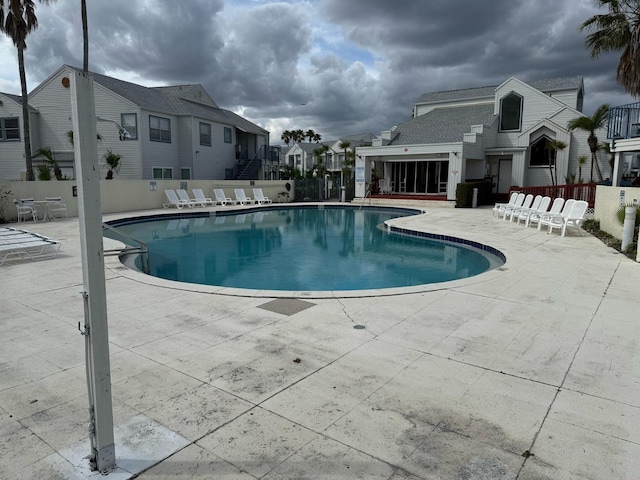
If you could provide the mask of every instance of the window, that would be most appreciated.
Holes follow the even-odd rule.
[[[153,167],[152,172],[153,170],[153,178],[156,179],[171,179],[173,178],[172,173],[172,168],[160,167]]]
[[[181,180],[187,180],[191,179],[191,169],[189,168],[181,168]]]
[[[200,122],[199,124],[200,138],[200,145],[211,146],[211,138],[212,140],[211,133],[211,125],[209,124]]]
[[[295,159],[294,155],[289,155],[289,161],[289,165],[293,166],[295,161]]]
[[[546,136],[542,136],[532,143],[530,147],[530,160],[529,165],[532,167],[549,167],[549,149],[547,143],[550,139]],[[552,165],[556,164],[555,163],[555,152],[552,160]]]
[[[224,127],[224,142],[227,143],[232,143],[232,129],[229,127]]]
[[[150,115],[149,117],[150,135],[150,140],[155,141],[171,143],[171,132],[170,119],[166,118],[158,117]]]
[[[20,141],[20,133],[19,122],[18,117],[12,117],[8,118],[0,118],[0,141]]]
[[[522,97],[512,92],[501,99],[500,112],[500,131],[515,131],[521,129],[522,105]]]
[[[121,126],[127,131],[129,135],[128,140],[138,140],[137,125],[137,113],[122,113],[121,116]]]

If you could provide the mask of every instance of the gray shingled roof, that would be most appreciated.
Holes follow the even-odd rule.
[[[491,125],[495,120],[493,105],[475,105],[471,106],[440,108],[435,109],[426,114],[417,117],[398,125],[392,133],[393,139],[389,145],[403,145],[456,142],[462,142],[464,133],[470,133],[471,126],[480,124]]]
[[[495,90],[499,85],[490,86],[426,93],[420,96],[416,103],[424,103],[485,98],[492,98],[495,94]],[[573,88],[577,88],[582,84],[583,76],[574,76],[572,77],[563,77],[526,82],[524,82],[536,89],[545,93],[551,92],[557,90],[561,90]]]
[[[194,116],[224,124],[233,125],[249,133],[265,135],[268,131],[228,110],[217,108],[180,98],[190,88],[198,85],[186,85],[170,87],[149,88],[103,75],[94,73],[94,81],[144,109],[179,116]],[[67,66],[77,71],[81,70],[74,67]]]
[[[3,95],[9,98],[19,104],[22,105],[22,96],[6,93],[0,92]]]

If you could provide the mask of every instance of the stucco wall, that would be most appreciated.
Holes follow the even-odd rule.
[[[635,199],[640,203],[640,187],[611,187],[598,185],[596,191],[596,198],[594,210],[594,218],[600,221],[600,229],[621,240],[623,227],[616,218],[616,212],[621,204],[627,204],[632,203]],[[624,192],[624,197],[621,201],[621,192]]]
[[[101,204],[103,213],[113,213],[162,208],[163,203],[167,201],[163,190],[180,188],[182,181],[178,180],[105,180],[101,180]],[[15,221],[17,214],[12,198],[33,198],[37,200],[43,200],[47,197],[60,196],[63,203],[67,204],[68,215],[73,217],[78,215],[78,198],[73,196],[73,188],[78,184],[74,181],[38,181],[32,182],[17,181],[0,183],[13,192],[5,204],[5,215],[7,220]],[[291,186],[289,201],[293,200],[294,184],[293,180],[271,181],[255,181],[253,186],[249,181],[226,181],[188,180],[187,189],[191,197],[193,188],[200,188],[204,191],[205,195],[215,199],[212,188],[222,188],[228,197],[235,198],[234,188],[243,188],[247,196],[253,198],[252,188],[257,187],[262,188],[264,194],[275,202],[279,200],[278,193],[287,191],[285,184],[290,182]],[[150,185],[155,181],[155,189]],[[280,197],[283,202],[285,197]]]

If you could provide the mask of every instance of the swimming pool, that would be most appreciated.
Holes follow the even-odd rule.
[[[148,262],[151,275],[170,280],[191,283],[248,289],[288,291],[322,291],[383,289],[444,282],[474,276],[504,264],[504,256],[495,249],[455,238],[429,238],[429,234],[405,231],[392,233],[382,225],[388,219],[421,213],[412,209],[313,205],[282,208],[278,206],[234,211],[192,212],[169,216],[136,218],[109,222],[111,226],[148,245]],[[111,232],[105,232],[105,237],[118,238]]]

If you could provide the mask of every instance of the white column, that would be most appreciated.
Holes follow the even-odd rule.
[[[74,150],[78,189],[78,208],[79,214],[85,309],[85,323],[87,375],[90,417],[89,435],[91,443],[89,459],[92,469],[105,473],[115,468],[115,453],[111,388],[104,263],[102,236],[102,216],[100,196],[100,166],[98,161],[96,121],[92,74],[74,71],[74,79],[72,83],[71,96],[74,138]]]
[[[615,152],[615,162],[611,180],[613,188],[619,185],[621,180],[622,173],[621,164],[623,157],[622,152]]]

